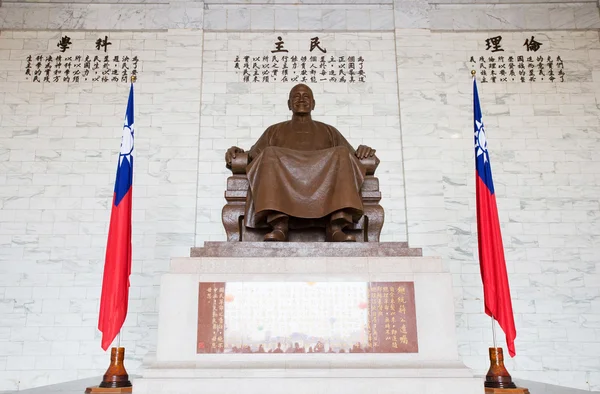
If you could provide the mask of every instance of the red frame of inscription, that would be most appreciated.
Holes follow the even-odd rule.
[[[369,347],[373,349],[373,353],[418,353],[418,346],[415,302],[414,291],[414,282],[369,282],[369,315],[368,319]]]
[[[197,353],[222,353],[224,349],[224,308],[225,282],[199,282],[198,315],[197,348]],[[205,298],[201,297],[206,293]]]

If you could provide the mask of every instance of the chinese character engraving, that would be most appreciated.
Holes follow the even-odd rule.
[[[564,65],[561,57],[559,56],[557,56],[556,61],[556,67],[558,71],[558,73],[557,73],[560,78],[560,82],[564,82]]]
[[[325,82],[347,83],[366,82],[365,59],[361,56],[321,56],[275,54],[266,56],[259,56],[237,55],[233,61],[231,68],[239,75],[242,82],[251,83],[292,82],[310,83]]]
[[[32,75],[31,69],[32,65],[32,57],[33,56],[29,55],[26,60],[27,60],[26,71],[25,70],[25,75],[29,77],[30,76]],[[28,77],[27,79],[29,79]]]
[[[99,50],[102,48],[104,49],[104,52],[107,52],[107,47],[110,45],[112,45],[112,43],[108,41],[108,37],[106,36],[105,35],[104,39],[98,38],[96,41],[95,46],[96,44],[96,49]]]
[[[485,40],[486,44],[486,50],[488,50],[492,49],[492,52],[504,51],[505,50],[501,48],[500,43],[502,39],[502,36],[495,36],[497,37],[492,37]]]
[[[132,59],[133,68],[131,72],[131,76],[135,79],[137,78],[137,73],[138,73],[137,69],[139,60],[138,57],[139,56],[134,56]]]
[[[25,58],[24,67],[25,79],[29,81],[41,83],[42,82],[49,83],[56,82],[77,83],[90,81],[99,82],[128,82],[131,76],[129,69],[134,68],[132,73],[137,72],[138,57],[136,56],[131,59],[127,56],[103,56],[77,55],[72,56],[58,55],[43,55],[30,55]]]
[[[312,52],[315,48],[319,49],[322,53],[327,53],[327,50],[322,48],[321,49],[319,38],[318,36],[316,37],[311,38],[310,48],[310,52]]]
[[[66,35],[62,37],[61,38],[57,44],[57,47],[59,47],[61,52],[65,52],[66,50],[70,48],[70,46],[72,43],[71,39],[67,36]]]
[[[475,56],[469,56],[469,63],[474,69],[479,63],[479,73],[482,83],[493,82],[518,82],[522,83],[533,82],[564,82],[565,75],[563,61],[560,56],[545,56],[504,55],[496,57],[488,57],[480,56],[478,62]]]
[[[526,47],[527,51],[532,51],[537,52],[542,44],[536,41],[535,42],[534,36],[531,36],[531,39],[526,39],[524,44],[522,45]]]
[[[550,82],[552,82],[556,79],[554,75],[553,62],[553,60],[551,56],[548,56],[547,59],[547,63],[546,63],[548,70],[548,75]]]
[[[288,50],[283,48],[284,44],[284,43],[281,36],[279,36],[277,37],[278,41],[275,43],[276,49],[271,51],[271,53],[288,52]]]

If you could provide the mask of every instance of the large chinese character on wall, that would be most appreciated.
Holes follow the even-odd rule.
[[[526,54],[506,53],[502,42],[503,37],[499,35],[485,39],[486,55],[471,56],[469,62],[471,67],[478,70],[478,74],[482,83],[502,83],[511,82],[520,83],[547,82],[551,83],[558,82],[565,82],[564,64],[560,55],[543,53],[542,48],[544,44],[536,40],[534,34],[526,38],[523,44]]]
[[[63,35],[55,46],[60,50],[58,54],[31,54],[26,57],[24,74],[26,80],[37,83],[58,83],[109,82],[128,82],[137,77],[139,60],[138,56],[114,55],[108,55],[108,49],[111,44],[108,35],[96,40],[95,48],[97,52],[91,53],[70,53],[73,42],[69,36]]]
[[[277,36],[270,53],[261,55],[241,54],[235,57],[234,64],[234,70],[239,74],[241,82],[252,83],[261,83],[282,82],[305,83],[331,82],[336,83],[364,83],[367,79],[365,67],[365,60],[360,54],[350,55],[336,55],[332,51],[328,53],[327,49],[317,36],[311,38],[307,43],[306,50],[296,54],[289,53],[281,36]]]

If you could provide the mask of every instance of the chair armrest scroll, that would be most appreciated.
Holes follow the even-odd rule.
[[[377,156],[373,155],[372,157],[368,157],[360,160],[360,161],[366,169],[366,175],[374,175],[375,171],[379,165],[380,161],[377,157]]]
[[[246,152],[242,153],[237,153],[235,158],[232,161],[230,169],[231,170],[233,174],[246,174],[246,168],[248,164],[248,154],[249,153]]]

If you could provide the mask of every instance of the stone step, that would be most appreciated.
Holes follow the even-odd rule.
[[[366,243],[335,243],[313,242],[287,242],[283,243],[273,242],[205,242],[204,247],[192,247],[190,257],[403,257],[407,256],[414,257],[422,256],[422,248],[409,248],[406,242]]]

